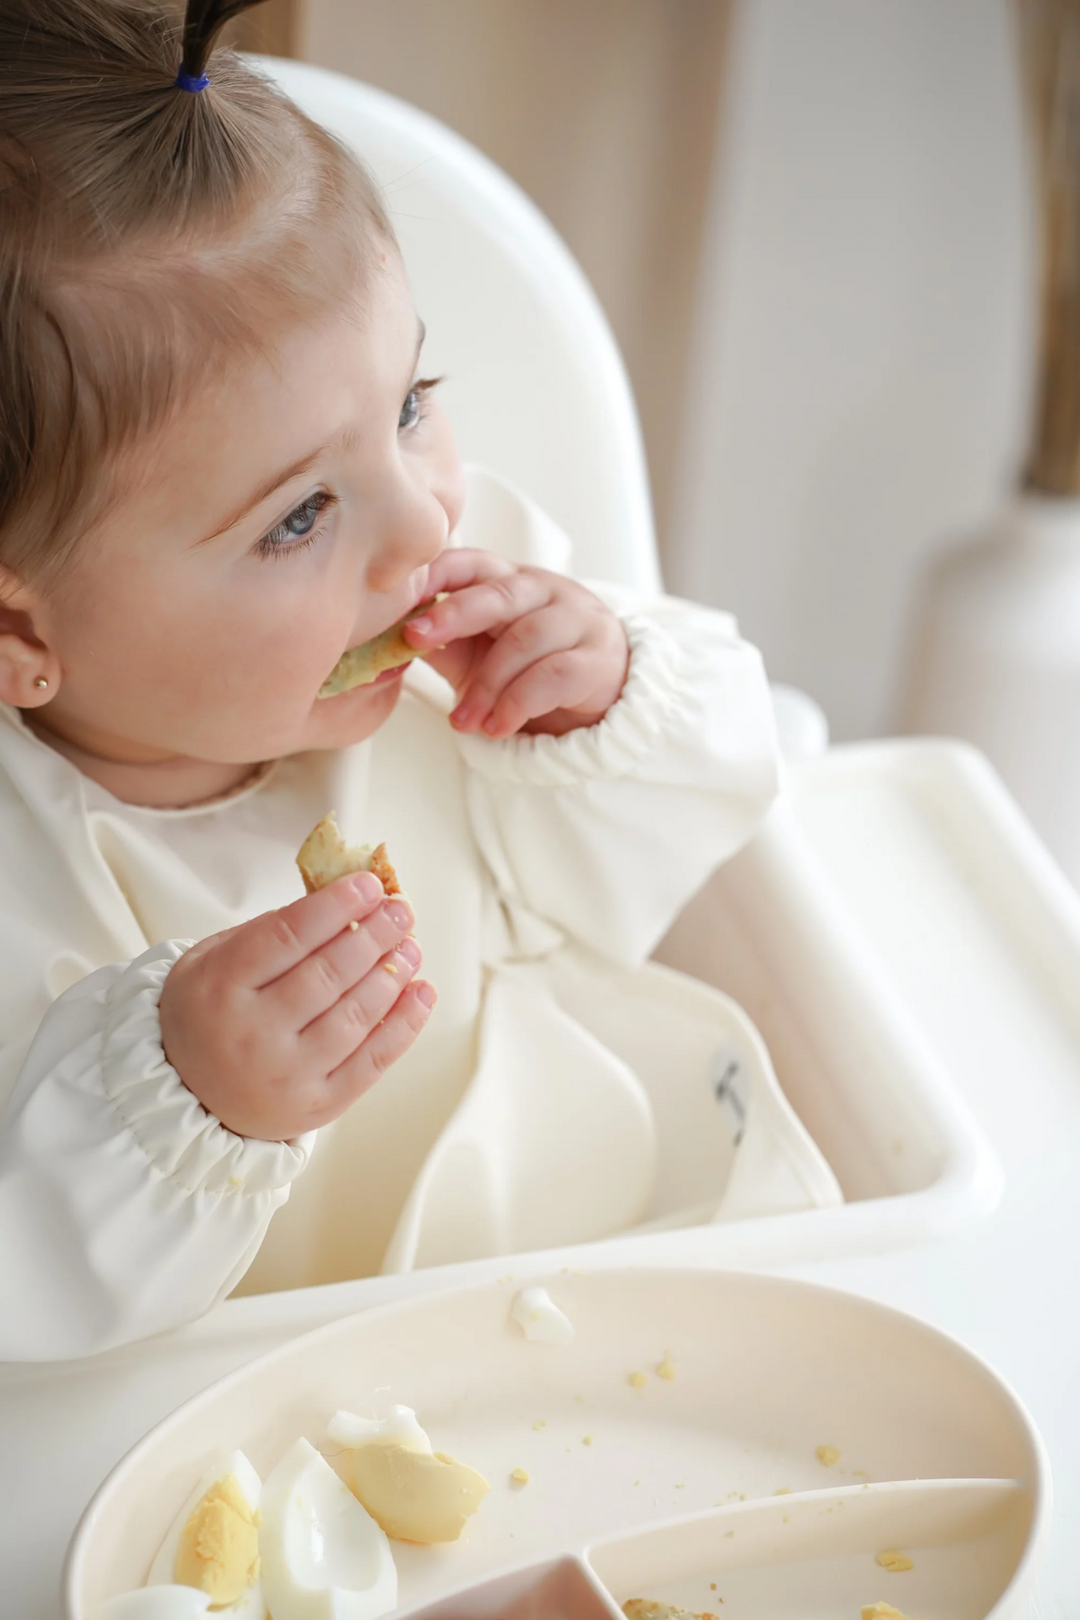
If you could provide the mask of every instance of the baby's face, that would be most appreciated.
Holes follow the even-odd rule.
[[[367,737],[388,717],[400,689],[400,675],[329,699],[316,697],[320,686],[344,650],[367,640],[404,615],[423,595],[428,563],[441,551],[461,513],[464,480],[447,421],[418,380],[420,327],[397,255],[390,251],[363,292],[362,313],[284,335],[273,367],[260,360],[228,374],[135,458],[142,482],[76,550],[70,569],[45,604],[40,629],[58,656],[62,674],[59,689],[39,718],[63,737],[111,757],[144,760],[174,756],[233,764],[251,763],[308,749],[337,748]]]

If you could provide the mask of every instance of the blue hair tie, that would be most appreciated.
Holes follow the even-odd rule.
[[[209,76],[204,74],[197,77],[188,74],[181,65],[175,82],[175,86],[191,92],[200,92],[210,83]]]

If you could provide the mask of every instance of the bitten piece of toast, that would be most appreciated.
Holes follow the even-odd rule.
[[[320,688],[317,697],[326,698],[372,682],[384,671],[400,667],[427,654],[410,646],[404,639],[402,631],[405,624],[431,606],[430,600],[415,607],[399,621],[372,639],[344,653]],[[443,600],[447,593],[438,593],[435,602]]]
[[[330,811],[306,838],[297,856],[297,861],[308,895],[316,892],[342,876],[361,871],[371,871],[378,877],[388,895],[399,894],[401,890],[395,871],[387,856],[385,844],[348,847],[338,827],[335,814]]]

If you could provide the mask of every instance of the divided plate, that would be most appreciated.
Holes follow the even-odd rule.
[[[101,1486],[73,1538],[64,1579],[67,1620],[82,1620],[98,1600],[142,1583],[165,1530],[206,1465],[222,1448],[245,1450],[263,1477],[299,1433],[326,1450],[326,1421],[339,1406],[367,1412],[390,1400],[413,1406],[436,1446],[483,1470],[493,1487],[459,1543],[436,1548],[394,1544],[403,1612],[449,1620],[581,1620],[614,1615],[629,1597],[652,1597],[737,1620],[859,1620],[860,1607],[883,1599],[918,1620],[998,1620],[1019,1611],[1049,1519],[1048,1475],[1040,1440],[1018,1400],[981,1361],[937,1330],[859,1297],[775,1278],[710,1272],[623,1270],[585,1275],[562,1272],[545,1285],[577,1329],[566,1347],[527,1342],[508,1317],[515,1281],[398,1303],[334,1323],[257,1360],[186,1403],[140,1442]],[[877,1552],[898,1546],[914,1561],[911,1572],[893,1574],[875,1563]],[[840,1453],[831,1467],[818,1460],[819,1446]],[[515,1468],[528,1470],[528,1485],[513,1484]]]

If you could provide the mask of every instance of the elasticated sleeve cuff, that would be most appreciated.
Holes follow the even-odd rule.
[[[223,1126],[189,1091],[163,1053],[158,1007],[162,989],[170,969],[192,942],[176,940],[155,946],[127,966],[107,991],[102,1032],[101,1079],[102,1091],[154,1169],[186,1191],[223,1195],[231,1192],[266,1193],[287,1187],[307,1164],[317,1134],[313,1130],[291,1141],[276,1142],[242,1137]]]
[[[631,650],[627,677],[620,697],[600,722],[562,735],[518,735],[501,741],[471,734],[457,738],[467,763],[480,777],[510,785],[568,787],[584,781],[608,780],[634,774],[692,700],[695,692],[680,670],[680,650],[673,637],[653,621],[632,613],[621,618]]]

